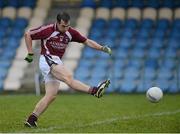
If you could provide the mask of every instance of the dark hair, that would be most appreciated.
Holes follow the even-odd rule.
[[[62,19],[66,24],[70,19],[70,18],[69,14],[65,12],[60,12],[62,13],[57,14],[57,21],[60,23]]]

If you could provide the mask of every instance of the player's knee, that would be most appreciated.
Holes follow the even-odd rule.
[[[48,102],[48,103],[54,101],[56,99],[56,95],[50,95],[46,96],[46,98]]]
[[[51,96],[50,100],[51,98],[51,101],[54,101],[56,99],[56,95],[52,95],[54,96]]]
[[[65,83],[69,85],[71,85],[73,79],[73,75],[72,74],[68,74],[65,79]]]

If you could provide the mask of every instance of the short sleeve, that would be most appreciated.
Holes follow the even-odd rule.
[[[88,39],[86,37],[82,35],[76,30],[71,28],[72,38],[72,40],[70,41],[74,42],[72,41],[76,42],[83,43]]]

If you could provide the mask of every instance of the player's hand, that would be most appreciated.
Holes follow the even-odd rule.
[[[35,54],[29,53],[28,53],[24,60],[25,60],[29,63],[31,63],[33,60],[33,55]]]
[[[104,52],[109,54],[111,56],[112,55],[112,51],[110,47],[106,46],[104,46],[102,47],[102,51],[104,51]]]

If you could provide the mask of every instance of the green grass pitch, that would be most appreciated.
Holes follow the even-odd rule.
[[[0,132],[14,132],[18,133],[22,132],[27,132],[31,133],[36,132],[46,133],[51,132],[63,132],[82,133],[86,132],[107,133],[105,132],[112,133],[119,132],[117,133],[141,132],[143,133],[148,132],[152,133],[163,132],[171,133],[172,132],[180,132],[180,94],[172,95],[165,95],[163,99],[158,103],[151,103],[147,101],[144,94],[119,95],[113,94],[107,94],[100,99],[94,97],[89,95],[83,94],[59,94],[57,98],[43,115],[39,119],[38,124],[38,128],[33,129],[24,127],[23,123],[28,114],[32,111],[36,103],[42,97],[37,97],[33,95],[0,95]]]

